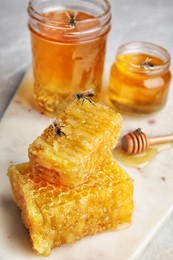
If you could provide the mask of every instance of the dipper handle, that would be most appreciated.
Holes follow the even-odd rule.
[[[173,135],[166,135],[154,137],[150,137],[150,138],[144,133],[142,132],[140,128],[139,128],[134,131],[129,133],[121,138],[121,146],[125,153],[126,152],[128,154],[139,154],[142,152],[146,151],[150,145],[167,143],[169,142],[173,142]]]

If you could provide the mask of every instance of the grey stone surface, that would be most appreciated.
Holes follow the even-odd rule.
[[[173,58],[173,0],[147,0],[143,1],[137,0],[124,0],[120,1],[116,0],[111,0],[112,10],[112,28],[109,36],[107,48],[107,62],[113,62],[115,57],[111,54],[113,49],[115,54],[118,46],[126,42],[134,40],[141,40],[153,42],[163,46],[169,51]],[[16,89],[26,69],[31,63],[31,56],[29,32],[27,28],[27,0],[17,0],[13,1],[9,0],[0,0],[0,116],[2,116]],[[160,232],[146,248],[139,260],[173,260],[173,216],[165,225]]]

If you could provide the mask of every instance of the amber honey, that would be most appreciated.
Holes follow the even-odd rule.
[[[30,19],[29,26],[31,33],[33,61],[34,83],[34,96],[38,106],[42,111],[52,116],[57,116],[60,111],[73,99],[75,94],[83,91],[87,89],[93,89],[95,93],[94,101],[99,101],[101,92],[102,78],[104,62],[106,42],[106,36],[110,28],[109,23],[103,26],[98,18],[91,13],[78,10],[69,10],[61,6],[61,10],[47,11],[47,9],[39,13],[39,23],[31,18]],[[34,3],[36,1],[31,1],[35,9]],[[49,1],[48,5],[51,5],[51,1]],[[30,7],[30,13],[32,10]],[[37,7],[39,11],[41,10]]]
[[[118,51],[115,63],[112,66],[110,74],[109,87],[108,94],[109,100],[112,106],[114,106],[117,110],[131,114],[146,114],[157,111],[163,107],[166,102],[170,83],[171,75],[169,69],[170,61],[170,57],[166,50],[156,45],[148,43],[140,43],[132,43],[120,47],[119,51]]]

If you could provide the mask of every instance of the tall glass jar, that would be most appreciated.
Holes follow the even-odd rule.
[[[38,0],[30,0],[28,9],[29,17],[29,28],[31,32],[34,81],[34,96],[39,109],[45,113],[55,117],[57,116],[60,110],[66,106],[76,93],[89,89],[93,89],[95,93],[94,102],[100,99],[105,52],[107,35],[110,29],[110,19],[111,21],[110,5],[107,0],[92,0],[88,1],[84,0],[46,0],[42,1]]]
[[[171,78],[170,67],[170,56],[168,52],[162,47],[152,43],[146,42],[131,42],[120,46],[117,52],[115,63],[113,64],[111,68],[108,92],[108,98],[109,102],[116,110],[130,114],[146,114],[154,112],[162,108],[166,102]]]

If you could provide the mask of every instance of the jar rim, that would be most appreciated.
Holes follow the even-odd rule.
[[[91,18],[87,18],[83,20],[77,21],[76,22],[77,24],[88,23],[89,23],[92,21],[93,24],[93,21],[98,21],[96,20],[101,19],[107,16],[109,16],[109,22],[111,18],[110,10],[111,12],[111,6],[108,0],[103,0],[104,4],[105,2],[106,8],[104,12],[103,10],[103,13],[99,15],[95,16]],[[32,5],[35,0],[29,0],[28,8],[28,12],[29,16],[40,22],[43,22],[43,17],[41,12],[39,12],[35,9],[34,9]],[[50,26],[48,27],[57,28],[58,24],[60,27],[64,27],[66,30],[68,25],[68,19],[66,24],[65,21],[59,20],[56,19],[56,21],[49,17],[44,17],[44,24],[48,24]]]
[[[124,60],[122,61],[127,63],[131,71],[142,74],[148,74],[148,72],[153,73],[157,73],[165,70],[170,67],[171,57],[169,53],[166,49],[159,45],[154,43],[142,41],[132,41],[121,45],[118,49],[117,52],[116,59],[121,62],[121,57],[117,54],[125,54],[132,53],[130,54],[137,53],[141,53],[145,54],[147,52],[156,57],[159,56],[159,58],[163,61],[162,65],[156,65],[152,67],[149,68],[149,70],[141,69],[141,65],[134,64]]]
[[[28,11],[29,16],[29,20],[28,25],[31,32],[35,32],[38,36],[42,37],[42,36],[49,40],[63,42],[68,43],[85,42],[98,39],[98,38],[106,36],[110,30],[111,26],[110,24],[111,20],[111,6],[108,0],[91,0],[89,3],[85,0],[74,0],[69,2],[64,0],[63,3],[53,0],[46,0],[42,1],[36,0],[29,0]],[[78,12],[82,12],[92,16],[90,17],[85,17],[84,19],[78,20],[75,16],[75,20],[72,19],[72,24],[74,21],[74,25],[71,25],[70,11]],[[56,17],[49,17],[43,14],[54,12],[60,11],[68,12],[67,19],[59,19]]]

